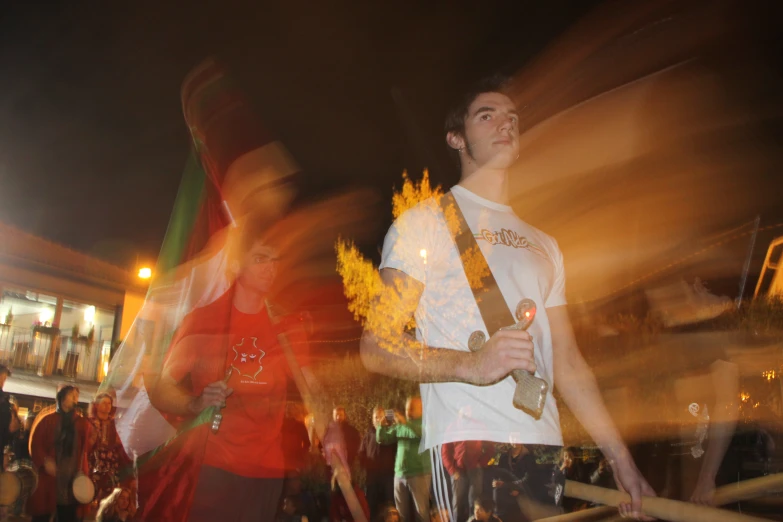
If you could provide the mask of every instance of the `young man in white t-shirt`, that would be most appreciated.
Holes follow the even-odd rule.
[[[447,143],[458,157],[462,180],[451,190],[511,312],[523,297],[535,301],[538,313],[528,330],[502,330],[492,335],[480,351],[471,352],[467,346],[471,333],[477,330],[487,333],[457,249],[437,200],[426,200],[399,217],[388,232],[384,244],[380,273],[385,289],[372,311],[361,342],[362,359],[371,371],[420,382],[424,406],[422,449],[438,448],[442,444],[465,439],[536,445],[545,458],[563,445],[556,402],[551,395],[553,384],[612,464],[618,484],[632,495],[632,503],[619,506],[621,514],[640,517],[641,495],[655,495],[638,470],[604,406],[594,378],[576,344],[566,308],[563,258],[554,239],[520,220],[508,205],[507,172],[519,155],[518,115],[514,104],[502,91],[502,82],[490,80],[476,86],[450,114],[446,121]],[[542,416],[537,420],[512,405],[515,382],[509,375],[512,370],[526,370],[551,384]],[[412,316],[416,321],[416,338],[405,332]],[[562,490],[550,493],[550,503],[557,504]]]

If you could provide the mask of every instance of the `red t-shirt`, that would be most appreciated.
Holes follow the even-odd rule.
[[[189,377],[193,395],[197,397],[208,384],[224,379],[228,370],[232,371],[227,385],[234,391],[227,399],[219,432],[208,435],[203,463],[244,477],[284,477],[286,468],[282,450],[281,431],[285,410],[287,388],[291,373],[276,336],[281,326],[272,324],[266,308],[257,314],[245,314],[236,309],[230,301],[231,291],[214,303],[192,313],[183,323],[176,342],[167,358],[165,368],[176,381],[184,381]],[[308,365],[308,346],[302,334],[288,331],[288,337],[300,366]]]

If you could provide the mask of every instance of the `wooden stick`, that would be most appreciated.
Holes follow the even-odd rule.
[[[764,519],[704,506],[661,498],[644,496],[642,500],[642,512],[650,516],[674,522],[728,522],[755,521],[762,522]],[[630,503],[631,499],[629,494],[616,490],[608,489],[567,480],[565,490],[566,496],[615,507],[624,502]]]
[[[617,508],[612,506],[599,506],[570,513],[539,519],[538,522],[571,522],[596,519],[602,518],[609,515],[618,513]]]
[[[332,451],[330,457],[332,468],[336,473],[338,483],[354,520],[358,522],[367,522],[366,517],[350,480],[348,472],[336,452]],[[277,337],[292,373],[296,385],[308,410],[324,419],[324,413],[317,410],[314,399],[300,367],[294,355],[286,334],[281,332]],[[316,421],[315,426],[317,436],[322,442],[324,439],[323,424]]]
[[[783,473],[779,473],[762,477],[751,479],[720,487],[716,489],[713,497],[715,505],[723,505],[739,501],[752,499],[767,494],[783,491]]]

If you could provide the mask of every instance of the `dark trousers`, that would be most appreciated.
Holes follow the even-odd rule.
[[[482,496],[483,486],[483,469],[479,467],[473,469],[461,472],[456,480],[454,476],[451,476],[452,492],[452,508],[457,522],[466,522],[473,515],[474,507],[474,502]]]
[[[220,469],[208,466],[202,466],[188,519],[189,522],[211,522],[222,520],[240,522],[270,522],[274,521],[284,482],[284,478],[249,478],[236,475]]]
[[[500,467],[491,468],[492,478],[503,481],[505,486],[492,489],[498,517],[505,522],[525,522],[562,513],[562,499],[565,483],[565,476],[560,468],[562,448],[557,446],[527,444],[530,454],[520,464],[518,468],[513,470]]]
[[[366,495],[370,511],[372,515],[377,514],[383,505],[394,505],[394,475],[393,470],[387,473],[380,472],[368,473],[366,483]]]
[[[79,522],[80,519],[78,518],[77,513],[78,505],[57,505],[55,522]],[[32,517],[32,522],[49,522],[51,518],[51,513],[46,515],[41,515]]]

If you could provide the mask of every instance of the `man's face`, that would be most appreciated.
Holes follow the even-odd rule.
[[[2,390],[6,381],[8,377],[8,375],[6,372],[2,372],[1,374],[0,372],[0,390]]]
[[[464,150],[462,158],[464,168],[466,160],[475,163],[476,168],[486,167],[501,169],[509,167],[519,156],[519,135],[518,116],[513,102],[504,94],[493,92],[480,94],[470,105],[466,119],[464,137],[450,133],[447,139],[451,147]]]
[[[283,504],[282,508],[285,513],[289,515],[290,515],[294,514],[295,510],[295,508],[293,504],[290,500],[289,498],[285,498],[283,502]]]
[[[490,515],[489,513],[482,508],[479,504],[475,504],[474,507],[474,515],[476,519],[483,522],[488,520]]]
[[[382,424],[384,424],[383,423],[385,419],[385,411],[381,408],[376,408],[373,412],[373,420],[374,426],[378,426]]]
[[[422,417],[422,402],[420,398],[416,397],[411,397],[406,403],[406,417],[409,419],[418,419]]]
[[[260,241],[256,241],[247,253],[242,257],[241,267],[238,279],[243,286],[257,292],[265,293],[269,291],[274,281],[277,272],[278,254],[277,250],[269,246],[265,245]]]
[[[74,389],[69,391],[62,400],[61,405],[62,410],[67,413],[72,411],[77,404],[79,399],[79,391]]]
[[[336,422],[344,422],[346,419],[346,414],[344,409],[342,408],[335,408],[333,411],[333,420]]]

